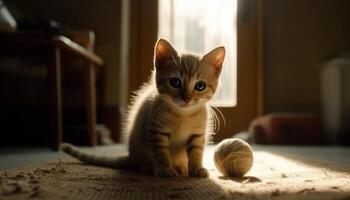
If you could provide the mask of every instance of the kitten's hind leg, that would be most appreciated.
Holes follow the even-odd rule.
[[[153,169],[152,169],[151,165],[147,164],[141,164],[139,168],[139,171],[142,173],[149,174],[153,173]]]

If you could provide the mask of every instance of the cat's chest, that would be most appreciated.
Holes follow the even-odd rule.
[[[179,141],[185,140],[190,136],[193,134],[199,134],[204,133],[206,129],[207,119],[207,114],[206,110],[202,109],[197,112],[192,114],[193,115],[180,116],[170,112],[168,113],[164,113],[160,120],[162,121],[163,127],[163,131],[168,132],[171,134],[172,140],[181,140]]]

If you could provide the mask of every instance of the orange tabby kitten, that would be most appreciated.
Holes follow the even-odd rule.
[[[138,91],[130,108],[128,120],[125,127],[125,134],[128,140],[129,146],[129,152],[128,156],[116,158],[104,157],[97,156],[84,153],[75,147],[69,144],[64,144],[61,146],[62,150],[80,160],[94,165],[107,166],[117,168],[128,168],[147,169],[152,171],[157,177],[172,177],[180,175],[184,176],[201,177],[208,177],[208,171],[203,167],[202,162],[203,151],[206,141],[206,135],[210,130],[210,121],[208,101],[212,98],[217,88],[219,76],[221,72],[225,55],[225,51],[224,47],[218,47],[206,54],[202,58],[192,54],[185,54],[179,55],[169,42],[161,38],[155,45],[154,58],[155,71],[150,83],[146,84]]]

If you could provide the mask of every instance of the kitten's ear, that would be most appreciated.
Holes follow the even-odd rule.
[[[167,61],[176,59],[177,57],[177,53],[175,49],[173,47],[167,40],[163,39],[159,39],[156,43],[155,47],[154,58],[154,62],[156,69]]]
[[[210,51],[210,52],[203,56],[202,61],[206,62],[207,63],[211,66],[212,66],[217,76],[220,75],[222,69],[222,65],[225,57],[225,49],[222,45],[221,47],[218,47]]]

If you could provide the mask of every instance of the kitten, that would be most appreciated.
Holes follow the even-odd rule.
[[[208,171],[203,167],[202,162],[203,151],[206,141],[206,135],[210,130],[210,118],[208,102],[213,96],[217,88],[219,75],[220,75],[225,55],[225,51],[224,47],[218,47],[208,53],[201,58],[192,54],[187,54],[179,55],[169,42],[161,38],[155,45],[154,58],[155,71],[150,81],[141,88],[137,93],[130,108],[128,119],[124,131],[129,144],[128,148],[129,152],[128,156],[116,158],[101,157],[84,153],[75,147],[69,144],[63,144],[61,147],[62,150],[84,162],[96,165],[119,168],[151,170],[155,176],[162,177],[186,176],[197,177],[208,177]]]

